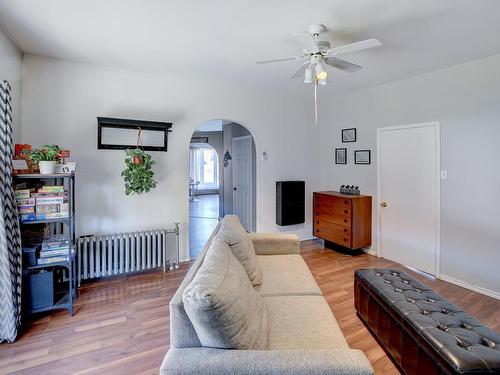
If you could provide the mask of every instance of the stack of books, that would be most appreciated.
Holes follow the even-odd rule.
[[[23,186],[19,186],[15,191],[17,202],[18,210],[21,222],[26,222],[30,221],[56,219],[69,217],[68,198],[68,194],[64,190],[64,186],[52,185],[45,185],[37,189],[36,194],[34,188],[22,188]]]
[[[38,189],[37,193],[33,193],[31,196],[35,198],[36,204],[36,220],[44,220],[62,218],[66,218],[69,216],[68,203],[68,198],[67,194],[64,190],[64,186],[54,186],[46,185]]]
[[[35,208],[36,202],[35,198],[30,197],[34,193],[35,189],[31,188],[21,188],[24,186],[19,186],[21,187],[15,190],[15,194],[19,216],[22,222],[31,221],[36,221],[36,215]]]
[[[38,265],[43,265],[62,262],[66,262],[70,260],[70,256],[73,251],[69,237],[65,235],[53,235],[43,240],[41,247],[40,253],[37,262]]]

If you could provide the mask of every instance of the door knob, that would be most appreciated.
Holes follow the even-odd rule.
[[[236,191],[237,191],[237,187],[233,187],[233,190]]]
[[[387,207],[387,203],[386,202],[382,202],[381,205],[381,207]]]

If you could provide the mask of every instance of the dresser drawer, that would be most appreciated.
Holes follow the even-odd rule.
[[[344,246],[349,247],[351,243],[351,229],[341,225],[332,224],[327,222],[323,222],[315,219],[314,224],[314,235],[323,239],[340,244]]]
[[[346,208],[351,209],[352,202],[351,199],[325,195],[324,195],[319,194],[315,195],[315,203],[314,201],[315,206],[335,207],[342,208]]]
[[[350,228],[351,226],[351,216],[349,215],[334,215],[330,212],[328,213],[324,213],[319,210],[314,212],[314,216],[313,218],[315,222],[318,221],[335,225],[338,225]]]
[[[334,235],[342,236],[350,238],[351,236],[351,228],[350,226],[346,226],[334,224],[327,222],[326,222],[319,220],[315,220],[314,223],[316,229],[320,229],[324,232],[330,232],[336,234]]]
[[[314,206],[314,211],[316,215],[322,215],[334,217],[345,218],[350,218],[351,216],[351,212],[352,212],[350,207],[329,206],[325,205],[318,204]]]

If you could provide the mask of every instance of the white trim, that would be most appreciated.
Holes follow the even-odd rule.
[[[440,122],[436,120],[435,125],[435,134],[436,162],[436,186],[437,190],[436,197],[436,243],[435,266],[435,275],[438,279],[441,274],[441,259],[440,255],[441,247],[441,201],[440,199],[441,195],[441,166],[440,161],[441,157],[440,146]]]
[[[303,241],[307,241],[319,239],[318,237],[314,237],[314,236],[309,237],[305,236],[307,237],[301,237],[299,238],[299,242]],[[279,231],[278,233],[280,233]]]
[[[379,256],[378,253],[375,249],[367,248],[362,248],[361,250],[365,253],[366,253],[373,256]]]
[[[254,191],[253,186],[254,182],[253,175],[253,163],[252,146],[251,149],[249,162],[250,164],[250,180],[251,182],[249,194],[250,208],[251,227],[253,227],[254,220],[254,216],[253,201],[254,199],[253,195]],[[233,137],[231,141],[231,145],[233,152],[234,156],[234,144],[236,140],[242,140],[249,139],[252,143],[253,137],[252,135],[244,135],[246,136]],[[234,188],[234,172],[233,170],[232,179],[232,185]],[[234,211],[234,192],[232,192],[233,196],[233,213]],[[250,228],[247,229],[250,230]]]
[[[381,167],[381,151],[380,147],[381,137],[381,133],[385,131],[395,131],[405,129],[424,127],[434,127],[435,131],[435,144],[436,158],[435,162],[436,166],[436,230],[435,272],[435,276],[439,278],[441,266],[440,261],[440,241],[441,243],[440,234],[441,211],[440,204],[440,197],[441,193],[440,182],[440,125],[439,121],[433,121],[433,122],[384,127],[377,128],[377,201],[376,208],[377,226],[376,230],[377,236],[377,247],[376,254],[378,257],[382,257],[381,234],[381,222],[380,218],[381,212],[380,207],[381,201],[380,197],[381,187],[380,183]]]
[[[253,138],[252,135],[247,135],[243,136],[235,137],[231,138],[234,140],[239,140],[244,139]]]
[[[500,301],[500,293],[478,286],[457,279],[452,277],[441,274],[438,278],[444,281],[473,291],[478,293],[483,294],[496,299]]]

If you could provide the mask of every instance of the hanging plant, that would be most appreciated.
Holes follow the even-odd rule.
[[[152,159],[150,155],[140,148],[141,143],[140,138],[141,129],[139,127],[138,132],[137,148],[133,149],[128,149],[125,151],[126,155],[125,159],[126,169],[121,172],[121,175],[124,179],[126,195],[141,194],[147,193],[156,187],[158,182],[154,181],[154,174],[152,167],[155,162]]]

